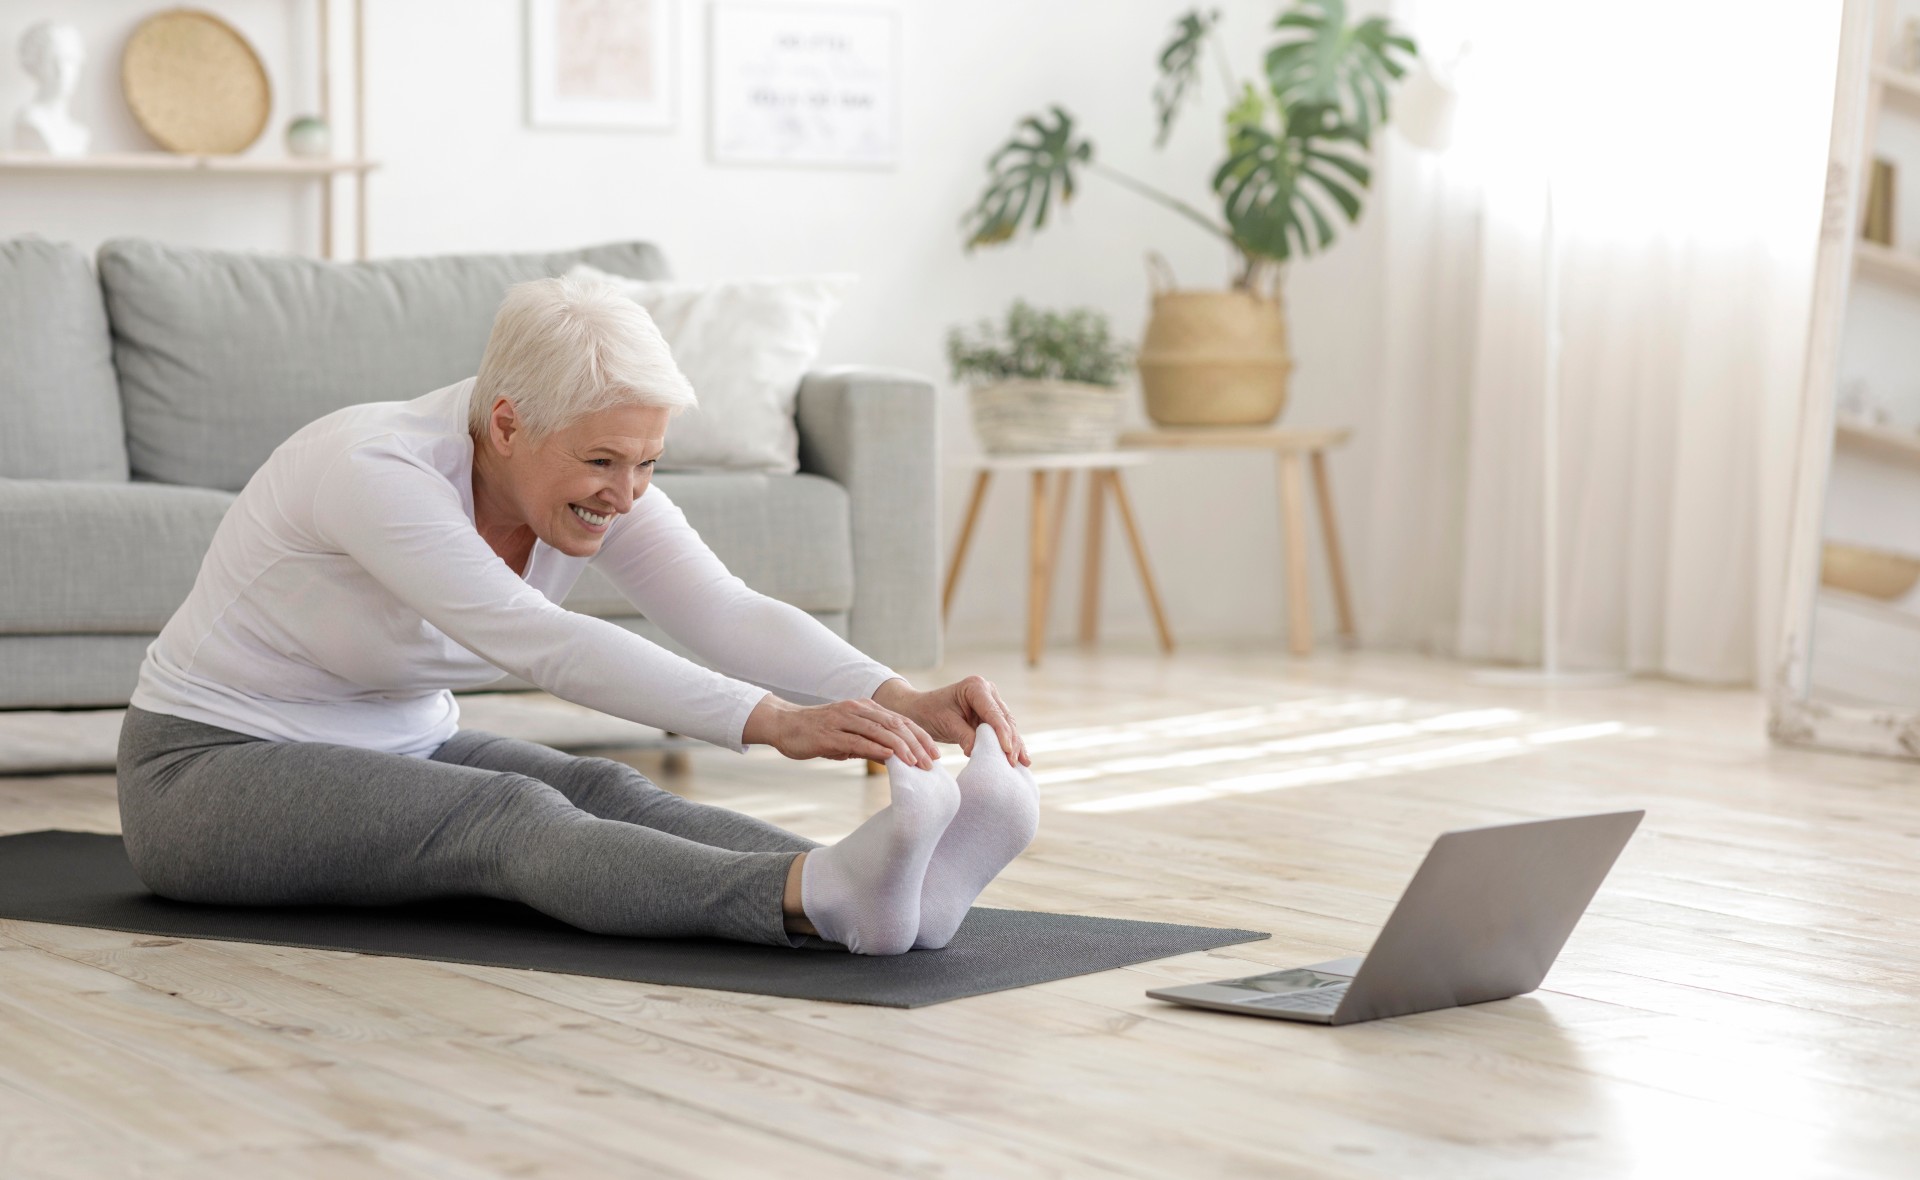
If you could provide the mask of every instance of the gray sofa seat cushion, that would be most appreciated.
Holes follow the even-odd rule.
[[[646,243],[615,244],[565,252],[432,257],[340,263],[277,255],[176,248],[140,239],[105,242],[98,255],[126,421],[126,443],[135,475],[160,481],[237,491],[278,444],[310,421],[350,404],[411,399],[474,374],[503,292],[513,283],[562,273],[578,263],[637,278],[666,278],[665,261]]]
[[[684,512],[688,520],[731,571],[756,590],[814,613],[844,611],[852,604],[854,583],[849,500],[844,487],[820,476],[741,473],[658,475],[656,482]],[[635,610],[600,572],[590,565],[564,604],[569,609],[606,618],[632,616]]]
[[[0,535],[7,538],[8,560],[0,564],[0,634],[157,633],[186,597],[222,516],[235,497],[227,492],[143,482],[117,484],[0,479]],[[816,476],[739,474],[659,477],[662,485],[729,568],[759,591],[813,612],[845,611],[853,599],[849,500],[840,485]],[[609,618],[632,616],[635,609],[591,567],[565,601],[570,609]]]
[[[0,242],[0,412],[6,424],[0,430],[0,477],[125,482],[129,473],[119,394],[99,284],[84,254],[68,244],[27,237]]]
[[[165,624],[189,592],[220,520],[235,497],[225,492],[146,483],[100,483],[42,480],[0,480],[0,535],[6,538],[6,560],[0,563],[0,634],[51,634],[67,632],[155,634]]]

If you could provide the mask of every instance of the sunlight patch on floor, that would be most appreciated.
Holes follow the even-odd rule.
[[[1047,800],[1063,810],[1084,813],[1106,813],[1143,810],[1284,789],[1356,781],[1514,758],[1546,747],[1609,738],[1639,738],[1654,735],[1654,730],[1611,721],[1537,729],[1524,733],[1462,741],[1429,742],[1402,749],[1405,737],[1434,732],[1413,726],[1361,726],[1371,734],[1364,740],[1340,745],[1373,744],[1377,750],[1313,757],[1279,769],[1198,783],[1066,801]],[[1528,721],[1516,712],[1505,721],[1487,720],[1476,724],[1490,727]],[[1387,753],[1376,748],[1384,741],[1397,743]],[[1452,721],[1456,715],[1434,720]],[[1454,725],[1454,733],[1468,728]]]
[[[1522,719],[1520,714],[1510,709],[1485,709],[1448,714],[1416,722],[1378,723],[1251,744],[1209,747],[1106,761],[1083,767],[1068,767],[1036,771],[1036,780],[1042,787],[1122,775],[1257,759],[1263,757],[1383,743],[1436,733],[1474,731],[1510,725]]]
[[[1343,694],[1308,698],[1276,705],[1255,706],[1090,727],[1037,731],[1025,735],[1029,751],[1035,757],[1081,750],[1216,736],[1228,733],[1331,720],[1400,715],[1414,703],[1403,699]]]

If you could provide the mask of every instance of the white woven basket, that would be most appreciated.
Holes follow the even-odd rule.
[[[1121,429],[1124,398],[1119,390],[1085,383],[1051,380],[1020,380],[970,388],[970,404],[975,431],[984,450],[990,454],[1078,452],[1113,450]]]

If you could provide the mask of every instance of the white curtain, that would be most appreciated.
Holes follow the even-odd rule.
[[[1559,634],[1564,665],[1754,683],[1768,665],[1777,628],[1797,405],[1837,47],[1839,6],[1827,0],[1788,0],[1759,7],[1741,0],[1399,0],[1392,17],[1421,40],[1424,57],[1460,94],[1451,145],[1434,154],[1384,136],[1379,199],[1385,218],[1385,375],[1369,426],[1375,446],[1363,582],[1370,635],[1481,660],[1535,662],[1541,657],[1545,215],[1550,181],[1561,307]]]

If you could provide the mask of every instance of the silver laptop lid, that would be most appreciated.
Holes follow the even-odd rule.
[[[1637,810],[1461,830],[1444,834],[1435,843],[1367,955],[1332,1020],[1342,1024],[1499,999],[1532,991],[1539,985],[1645,812]]]

